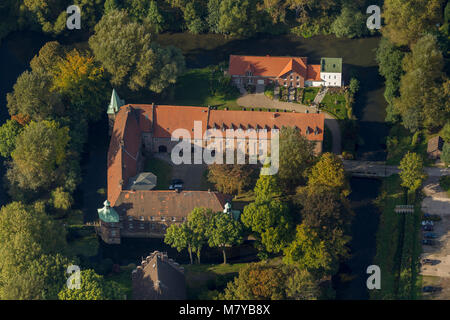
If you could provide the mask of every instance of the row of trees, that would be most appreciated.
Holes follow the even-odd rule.
[[[167,230],[164,241],[168,244],[180,251],[187,249],[189,254],[191,265],[193,262],[193,253],[196,254],[198,263],[201,263],[201,250],[206,245],[213,248],[217,248],[221,250],[223,254],[224,264],[227,262],[226,247],[230,247],[241,243],[243,239],[243,230],[242,225],[239,220],[235,220],[231,213],[219,212],[216,213],[209,209],[203,208],[195,208],[188,216],[187,221],[179,225],[172,224]]]
[[[117,10],[123,9],[127,10],[132,20],[137,23],[146,25],[158,33],[166,31],[177,32],[186,30],[194,34],[203,33],[217,33],[231,36],[248,37],[260,33],[273,33],[277,34],[291,32],[307,37],[312,35],[333,33],[339,37],[358,37],[366,35],[369,31],[365,25],[367,17],[365,13],[367,6],[377,4],[376,1],[358,0],[343,0],[339,1],[323,0],[150,0],[77,0],[73,1],[37,0],[7,0],[0,3],[0,38],[12,30],[28,28],[37,29],[41,28],[44,32],[57,35],[66,32],[67,6],[74,4],[81,8],[82,29],[91,31],[104,14]]]

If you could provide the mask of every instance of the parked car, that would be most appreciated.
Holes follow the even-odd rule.
[[[422,259],[422,264],[427,265],[431,265],[433,264],[433,260],[431,259]]]
[[[424,238],[430,239],[434,239],[438,238],[437,234],[432,232],[428,232],[424,233]]]
[[[183,187],[183,180],[179,179],[173,179],[171,182],[170,187],[169,185],[169,190],[171,190],[182,189]]]
[[[428,239],[423,239],[422,242],[423,246],[424,245],[434,246],[435,244],[436,243],[432,240]]]
[[[433,221],[427,220],[423,220],[422,223],[423,226],[428,225],[434,226],[432,225],[434,225]]]
[[[442,288],[440,287],[428,286],[426,286],[422,288],[422,291],[425,292],[437,292],[442,290]]]
[[[432,225],[423,225],[422,228],[423,231],[433,231],[434,229]]]
[[[441,221],[439,220],[441,220],[441,216],[440,215],[434,214],[424,213],[423,216],[423,220]]]

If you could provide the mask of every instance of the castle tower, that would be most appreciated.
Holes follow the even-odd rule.
[[[110,103],[108,106],[107,111],[109,122],[109,136],[110,134],[111,136],[114,125],[115,116],[116,114],[119,110],[119,108],[125,104],[124,100],[120,99],[115,89],[113,89]]]
[[[98,232],[105,243],[112,244],[120,244],[120,235],[119,216],[115,209],[110,206],[110,203],[107,199],[104,203],[104,207],[97,210],[100,222]]]

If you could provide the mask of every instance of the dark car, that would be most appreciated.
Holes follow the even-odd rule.
[[[433,260],[431,259],[423,259],[422,262],[422,264],[427,265],[431,265],[433,264]]]
[[[442,290],[442,288],[440,287],[428,286],[424,286],[426,287],[423,287],[422,291],[425,292],[437,292]]]
[[[432,232],[428,232],[424,233],[424,238],[429,239],[434,239],[438,238],[437,234]]]
[[[435,242],[432,240],[427,239],[423,239],[422,242],[423,245],[427,245],[431,246],[435,245]]]
[[[434,214],[425,213],[424,215],[423,213],[423,220],[429,220],[436,221],[440,221],[441,219],[440,215]]]
[[[181,190],[183,187],[183,180],[179,179],[174,179],[171,181],[171,185],[169,186],[169,190]]]
[[[433,226],[429,225],[424,225],[426,226],[422,226],[422,230],[427,231],[432,231],[434,230]]]

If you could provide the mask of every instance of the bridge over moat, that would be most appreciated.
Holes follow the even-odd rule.
[[[399,173],[400,169],[396,166],[390,165],[386,165],[385,162],[377,161],[367,161],[347,160],[343,160],[345,170],[353,176],[356,177],[387,177]],[[425,173],[429,176],[439,176],[450,175],[450,168],[441,168],[432,167],[428,168],[425,168]]]

